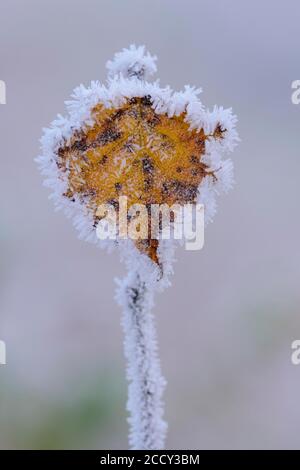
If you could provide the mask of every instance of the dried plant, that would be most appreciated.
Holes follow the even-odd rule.
[[[115,242],[99,240],[96,234],[97,225],[101,219],[97,210],[101,204],[111,205],[119,212],[119,196],[127,196],[129,206],[142,203],[148,208],[154,204],[182,205],[200,203],[204,205],[206,222],[212,220],[216,207],[215,197],[222,191],[226,191],[232,186],[232,161],[222,157],[235,148],[238,138],[235,128],[236,119],[229,110],[215,107],[211,112],[204,108],[198,97],[201,90],[186,86],[183,92],[173,92],[169,87],[161,88],[157,82],[146,81],[156,72],[156,58],[145,52],[145,47],[131,47],[116,54],[114,60],[107,62],[108,74],[107,86],[93,81],[88,89],[82,85],[75,89],[71,101],[66,102],[69,113],[67,117],[58,116],[49,129],[45,130],[42,139],[42,155],[37,159],[42,172],[46,177],[45,183],[53,190],[51,197],[58,208],[62,208],[72,218],[81,238],[94,242],[100,246],[117,246],[129,272],[124,280],[118,281],[117,298],[123,309],[123,325],[125,336],[125,354],[128,361],[130,444],[133,449],[163,449],[167,425],[163,419],[162,395],[165,385],[161,372],[156,339],[155,324],[152,312],[154,292],[168,286],[172,269],[175,240],[161,240],[149,231],[148,238],[131,240],[120,237]]]

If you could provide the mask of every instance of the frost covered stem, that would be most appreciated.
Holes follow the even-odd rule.
[[[150,450],[163,448],[167,425],[163,419],[163,413],[162,394],[165,387],[165,381],[161,374],[154,320],[152,312],[153,300],[153,290],[148,288],[138,274],[130,273],[123,282],[119,294],[119,299],[124,308],[122,323],[125,335],[125,354],[127,361],[127,377],[129,384],[127,408],[130,414],[128,419],[130,426],[129,443],[132,449]]]

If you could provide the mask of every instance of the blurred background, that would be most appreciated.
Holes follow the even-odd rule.
[[[219,209],[214,222],[207,229],[204,250],[197,252],[178,250],[172,287],[157,297],[156,313],[163,372],[168,381],[165,397],[169,428],[167,449],[255,449],[300,448],[300,368],[291,364],[291,342],[300,338],[300,300],[299,135],[300,107],[291,103],[291,82],[299,78],[299,2],[291,0],[283,2],[262,1],[156,0],[0,0],[0,77],[7,85],[7,105],[0,105],[0,337],[7,345],[7,366],[0,366],[0,449],[122,449],[127,448],[126,387],[119,308],[114,301],[114,277],[124,275],[117,253],[108,254],[78,239],[70,221],[61,213],[55,213],[33,159],[39,152],[39,141],[42,131],[59,112],[64,114],[64,103],[75,86],[106,78],[105,63],[116,52],[132,43],[145,44],[158,58],[158,74],[163,84],[180,90],[186,83],[203,87],[202,102],[210,107],[216,104],[232,107],[239,118],[238,128],[242,141],[233,155],[236,184],[234,190],[219,200]]]

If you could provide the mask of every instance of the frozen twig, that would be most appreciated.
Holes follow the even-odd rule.
[[[137,273],[130,273],[119,286],[118,293],[118,299],[123,308],[122,324],[125,336],[124,346],[127,363],[127,376],[129,383],[128,399],[127,408],[130,414],[129,420],[130,426],[129,442],[132,449],[163,449],[167,425],[163,418],[163,409],[162,396],[166,383],[161,373],[154,318],[152,313],[153,299],[153,290],[149,289]]]
[[[147,52],[144,46],[131,45],[115,55],[107,64],[108,76],[107,83],[92,82],[88,88],[81,85],[74,90],[71,100],[66,102],[68,114],[64,117],[59,114],[41,138],[42,151],[37,161],[57,209],[63,209],[68,217],[72,218],[81,238],[107,248],[118,247],[121,258],[126,264],[128,275],[119,285],[117,296],[123,311],[122,323],[125,335],[125,354],[128,362],[127,373],[129,384],[128,408],[130,415],[130,444],[133,449],[163,449],[167,425],[163,419],[162,395],[166,383],[161,374],[154,321],[152,312],[154,292],[161,290],[170,284],[169,278],[172,273],[175,240],[156,239],[148,235],[147,239],[121,236],[117,240],[103,239],[97,236],[97,228],[102,220],[97,210],[107,204],[119,215],[121,195],[130,199],[129,209],[141,203],[148,213],[150,205],[204,204],[206,222],[211,221],[216,211],[216,196],[232,187],[233,179],[233,164],[227,156],[239,142],[236,126],[237,119],[231,110],[216,106],[210,111],[204,107],[199,98],[201,90],[187,85],[181,92],[175,92],[168,86],[162,88],[158,82],[148,82],[156,71],[156,57]],[[133,217],[127,213],[126,221],[131,221]]]

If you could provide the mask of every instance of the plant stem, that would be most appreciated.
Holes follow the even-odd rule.
[[[165,386],[165,379],[161,376],[160,360],[159,360],[154,317],[152,313],[154,291],[145,285],[138,274],[130,273],[122,285],[122,295],[119,302],[123,305],[123,314],[122,323],[125,335],[124,345],[127,362],[127,378],[129,383],[127,408],[130,414],[128,421],[130,425],[129,442],[132,449],[141,449],[145,450],[163,449],[167,425],[163,419],[163,409],[162,396]]]

